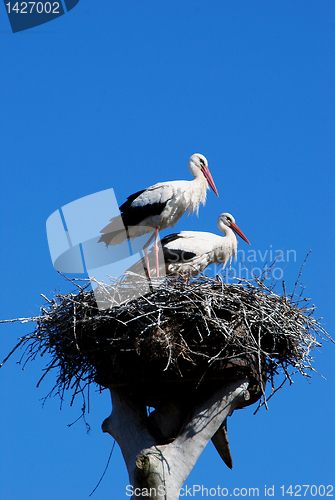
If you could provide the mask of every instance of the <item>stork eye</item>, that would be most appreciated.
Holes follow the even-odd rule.
[[[200,159],[200,163],[203,165],[205,165],[205,163],[203,159],[201,157]]]

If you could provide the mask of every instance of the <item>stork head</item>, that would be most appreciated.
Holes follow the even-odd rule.
[[[208,162],[206,158],[202,155],[198,153],[191,155],[189,162],[189,168],[194,177],[197,178],[201,172],[216,195],[218,196],[218,192],[208,167]]]
[[[238,235],[247,243],[250,244],[249,240],[246,237],[237,225],[236,225],[234,217],[230,214],[228,213],[224,213],[220,215],[218,219],[217,224],[220,230],[225,234],[226,234],[225,226],[231,229]]]

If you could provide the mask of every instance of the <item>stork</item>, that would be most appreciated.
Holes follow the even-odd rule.
[[[193,181],[174,181],[158,183],[143,190],[130,195],[125,202],[119,207],[121,214],[111,219],[109,224],[101,230],[102,235],[98,241],[112,246],[122,243],[127,239],[133,239],[146,233],[153,233],[143,248],[149,275],[150,277],[150,269],[147,252],[147,248],[155,236],[154,248],[156,261],[156,276],[159,277],[158,244],[158,232],[169,227],[173,227],[187,210],[189,214],[194,212],[198,213],[200,203],[205,204],[207,193],[209,185],[217,196],[219,195],[208,167],[207,159],[202,154],[193,154],[190,158],[188,163],[189,169],[194,177]]]
[[[218,217],[217,224],[219,228],[225,236],[220,236],[209,232],[189,231],[182,231],[178,233],[171,234],[163,238],[160,243],[162,248],[165,262],[166,275],[192,277],[203,271],[207,266],[213,263],[222,264],[224,268],[229,260],[233,258],[237,251],[237,240],[235,233],[241,237],[246,243],[250,244],[250,242],[236,224],[233,216],[228,213],[223,213]],[[136,264],[128,271],[136,272]]]

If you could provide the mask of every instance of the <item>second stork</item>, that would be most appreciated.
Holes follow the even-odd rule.
[[[216,263],[225,267],[228,261],[234,257],[237,251],[237,240],[235,233],[241,237],[246,243],[251,244],[237,225],[233,216],[228,213],[222,213],[219,217],[217,223],[218,227],[225,236],[220,236],[209,232],[191,231],[182,231],[178,233],[171,234],[163,238],[160,243],[162,248],[165,264],[165,270],[166,274],[174,277],[183,276],[189,278],[195,276],[211,264]],[[128,270],[136,273],[140,272],[137,263]],[[153,268],[152,254],[149,254],[149,261]]]

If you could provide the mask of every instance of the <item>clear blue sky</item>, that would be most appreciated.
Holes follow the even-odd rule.
[[[231,212],[256,251],[257,261],[252,265],[262,267],[263,253],[279,249],[296,251],[283,271],[287,289],[291,291],[306,253],[312,249],[301,280],[330,333],[334,338],[334,156],[335,6],[334,1],[192,0],[161,2],[97,2],[81,0],[72,11],[49,23],[24,32],[12,34],[4,6],[0,11],[1,77],[1,296],[1,319],[36,315],[43,301],[40,292],[52,298],[53,290],[68,291],[68,286],[52,267],[44,225],[51,212],[79,198],[112,187],[120,204],[131,193],[159,181],[191,178],[186,165],[190,155],[198,151],[206,156],[221,197],[209,193],[206,208],[201,208],[199,217],[183,217],[175,228],[216,232],[216,218],[222,212]],[[80,415],[80,401],[71,409],[67,398],[60,412],[58,397],[50,398],[42,409],[41,400],[52,387],[53,379],[47,377],[38,390],[36,384],[48,356],[27,365],[24,372],[15,362],[19,353],[0,372],[1,403],[0,432],[1,437],[0,496],[2,500],[63,500],[88,497],[103,472],[113,441],[109,435],[102,434],[100,426],[111,410],[108,392],[92,394],[89,421],[92,432],[87,436],[83,422],[66,427]],[[265,485],[274,486],[276,499],[281,495],[280,485],[301,484],[335,484],[334,396],[334,345],[327,343],[315,354],[315,367],[326,379],[314,374],[310,382],[296,375],[293,386],[286,386],[254,417],[253,407],[237,411],[227,423],[235,468],[228,470],[209,443],[186,483],[214,487],[241,488],[258,487],[263,498]],[[126,498],[127,473],[117,446],[104,480],[92,498],[96,500]],[[1,359],[9,352],[18,337],[31,331],[33,324],[0,325]],[[248,250],[241,240],[238,248]]]

